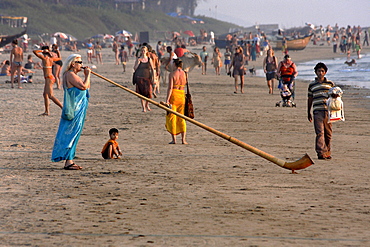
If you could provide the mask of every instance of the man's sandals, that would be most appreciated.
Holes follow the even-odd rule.
[[[69,165],[64,167],[65,170],[79,170],[83,168],[79,166],[74,163],[73,163]]]

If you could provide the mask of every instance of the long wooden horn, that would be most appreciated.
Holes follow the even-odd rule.
[[[235,144],[249,151],[266,159],[271,162],[276,164],[283,168],[291,170],[293,174],[295,170],[305,169],[314,163],[307,153],[300,159],[294,162],[287,162],[271,155],[254,147],[235,138],[221,132],[208,126],[188,117],[170,109],[166,106],[150,99],[117,83],[93,71],[90,72],[100,78],[107,81],[116,86],[121,88],[126,91],[137,96],[138,97],[147,101],[154,105],[180,117],[194,124],[227,140],[230,142]]]

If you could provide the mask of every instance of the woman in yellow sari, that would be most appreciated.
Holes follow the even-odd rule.
[[[176,69],[170,73],[169,77],[169,81],[167,93],[166,103],[171,105],[172,110],[184,115],[185,103],[185,92],[184,90],[187,82],[185,73],[182,69],[182,61],[177,59],[174,62]],[[166,116],[166,127],[167,131],[171,134],[172,140],[169,144],[176,144],[176,135],[181,134],[182,138],[182,144],[188,144],[186,141],[186,123],[184,119],[177,116],[169,112]]]

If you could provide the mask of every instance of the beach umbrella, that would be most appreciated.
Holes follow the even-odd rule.
[[[57,32],[53,34],[54,37],[58,37],[62,39],[68,39],[68,38],[67,34],[66,34],[62,32]]]
[[[185,34],[191,37],[195,37],[194,33],[190,30],[187,30],[183,32]]]
[[[115,34],[115,36],[122,36],[127,37],[132,36],[132,33],[129,32],[125,30],[120,30],[119,32],[118,30]]]
[[[104,39],[104,34],[98,34],[91,37],[93,39]]]
[[[295,173],[295,170],[305,169],[314,163],[307,153],[299,160],[292,162],[288,162],[273,156],[267,153],[252,146],[237,139],[219,131],[208,126],[184,115],[177,112],[171,109],[163,102],[159,103],[148,98],[134,91],[111,80],[102,76],[95,72],[91,71],[92,74],[132,94],[151,103],[152,104],[166,111],[184,119],[187,121],[192,123],[226,140],[247,150],[281,167],[292,171],[292,173]]]
[[[181,36],[181,34],[180,33],[175,31],[175,32],[172,33],[177,36]]]
[[[112,39],[115,37],[112,35],[108,34],[104,34],[103,40],[104,39]]]
[[[69,34],[65,34],[67,35],[67,39],[70,41],[76,41],[79,40],[75,37]]]

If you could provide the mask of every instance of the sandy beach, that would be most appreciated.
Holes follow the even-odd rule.
[[[36,71],[33,84],[24,84],[22,89],[11,89],[4,77],[0,77],[1,106],[0,121],[2,128],[0,135],[0,246],[370,246],[370,179],[367,169],[370,165],[369,139],[370,135],[370,93],[367,89],[344,87],[345,122],[333,122],[332,161],[317,160],[314,148],[315,136],[313,126],[307,119],[306,106],[308,82],[296,81],[296,108],[274,107],[280,99],[277,88],[274,95],[270,95],[264,78],[247,75],[245,94],[234,94],[233,78],[227,77],[223,67],[220,76],[215,75],[213,67],[209,63],[207,75],[202,75],[199,67],[190,72],[189,81],[194,104],[196,120],[284,160],[293,161],[300,159],[305,153],[309,154],[315,164],[295,174],[188,122],[187,140],[189,145],[168,145],[171,139],[165,128],[165,111],[152,105],[152,112],[142,113],[139,98],[97,77],[92,76],[91,95],[85,126],[77,150],[75,162],[84,168],[79,171],[63,171],[63,162],[55,163],[50,161],[51,151],[62,111],[51,102],[51,116],[39,116],[44,110],[42,94],[44,85],[42,71]],[[131,82],[133,59],[128,63],[128,71],[122,74],[122,67],[114,64],[113,52],[108,48],[103,50],[103,65],[97,65],[96,72],[122,85],[134,90]],[[309,45],[304,51],[290,52],[293,62],[307,61],[345,56],[332,53],[332,47]],[[103,160],[100,152],[108,137],[108,130],[113,127],[120,129],[118,141],[124,154],[121,160]],[[165,100],[167,86],[162,84],[157,102]],[[249,67],[261,68],[262,57],[251,63]],[[63,90],[55,90],[56,97],[63,101]],[[8,59],[10,54],[0,54],[0,60]],[[283,56],[280,51],[275,51],[280,62]],[[62,51],[63,60],[71,53]],[[201,46],[191,48],[199,54]],[[86,50],[82,50],[83,60],[86,60]],[[362,53],[369,53],[370,49],[366,46]]]

